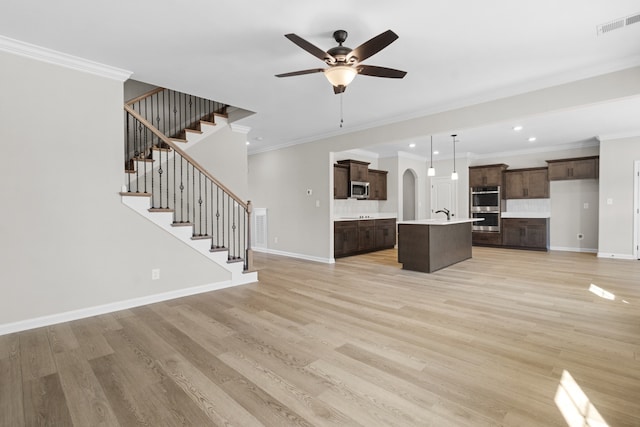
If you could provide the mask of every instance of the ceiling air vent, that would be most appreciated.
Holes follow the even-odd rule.
[[[599,36],[607,33],[624,27],[633,24],[640,22],[640,13],[636,14],[614,20],[597,26],[597,35]]]

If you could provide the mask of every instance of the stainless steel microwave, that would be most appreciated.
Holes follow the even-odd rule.
[[[369,182],[350,181],[350,190],[349,194],[350,198],[361,199],[369,199],[369,189],[370,185]]]

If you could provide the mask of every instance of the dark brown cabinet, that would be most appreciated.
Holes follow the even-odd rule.
[[[475,246],[502,246],[502,234],[499,232],[480,232],[474,231],[472,234],[472,244]]]
[[[334,256],[336,257],[345,256],[358,251],[358,221],[340,221],[334,223]]]
[[[349,169],[349,180],[352,181],[369,182],[368,167],[369,163],[355,160],[342,160],[337,162],[340,165],[346,165]]]
[[[362,221],[358,221],[358,251],[363,252],[369,251],[375,249],[375,224],[373,220],[366,220]]]
[[[497,164],[493,165],[474,166],[469,167],[469,183],[470,187],[495,186],[502,186],[503,175],[502,174],[504,170],[508,167],[506,164]]]
[[[336,258],[385,249],[389,249],[394,247],[396,242],[396,219],[371,219],[369,220],[361,220],[339,221],[334,222],[334,256]]]
[[[599,156],[568,159],[547,160],[549,175],[549,180],[564,180],[587,179],[596,179],[599,175]]]
[[[549,186],[548,171],[546,167],[544,168],[534,168],[507,170],[504,174],[505,184],[505,195],[506,199],[548,198],[549,198]]]
[[[396,219],[379,219],[375,221],[375,238],[376,248],[383,249],[389,249],[394,247],[396,243]]]
[[[387,171],[369,169],[368,173],[370,185],[370,193],[369,200],[387,200]]]
[[[387,171],[368,169],[369,163],[355,160],[340,160],[334,166],[334,199],[347,199],[350,195],[350,181],[365,182],[369,182],[369,200],[387,200]]]
[[[348,166],[342,165],[334,165],[334,199],[347,199],[349,196],[349,170]]]
[[[524,249],[545,250],[549,250],[549,218],[503,218],[502,223],[502,227],[503,245],[507,247]]]

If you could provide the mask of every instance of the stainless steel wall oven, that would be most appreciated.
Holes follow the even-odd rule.
[[[500,186],[489,186],[487,187],[472,187],[470,193],[470,213],[472,218],[481,218],[484,220],[473,223],[472,231],[495,232],[500,232],[501,200]]]

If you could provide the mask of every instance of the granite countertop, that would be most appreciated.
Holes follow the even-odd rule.
[[[502,218],[550,218],[551,216],[549,212],[502,212],[501,215]]]
[[[457,219],[448,220],[446,219],[425,219],[421,220],[401,221],[397,223],[399,224],[427,225],[450,225],[464,223],[468,223],[475,222],[484,221],[484,218],[459,218]]]

